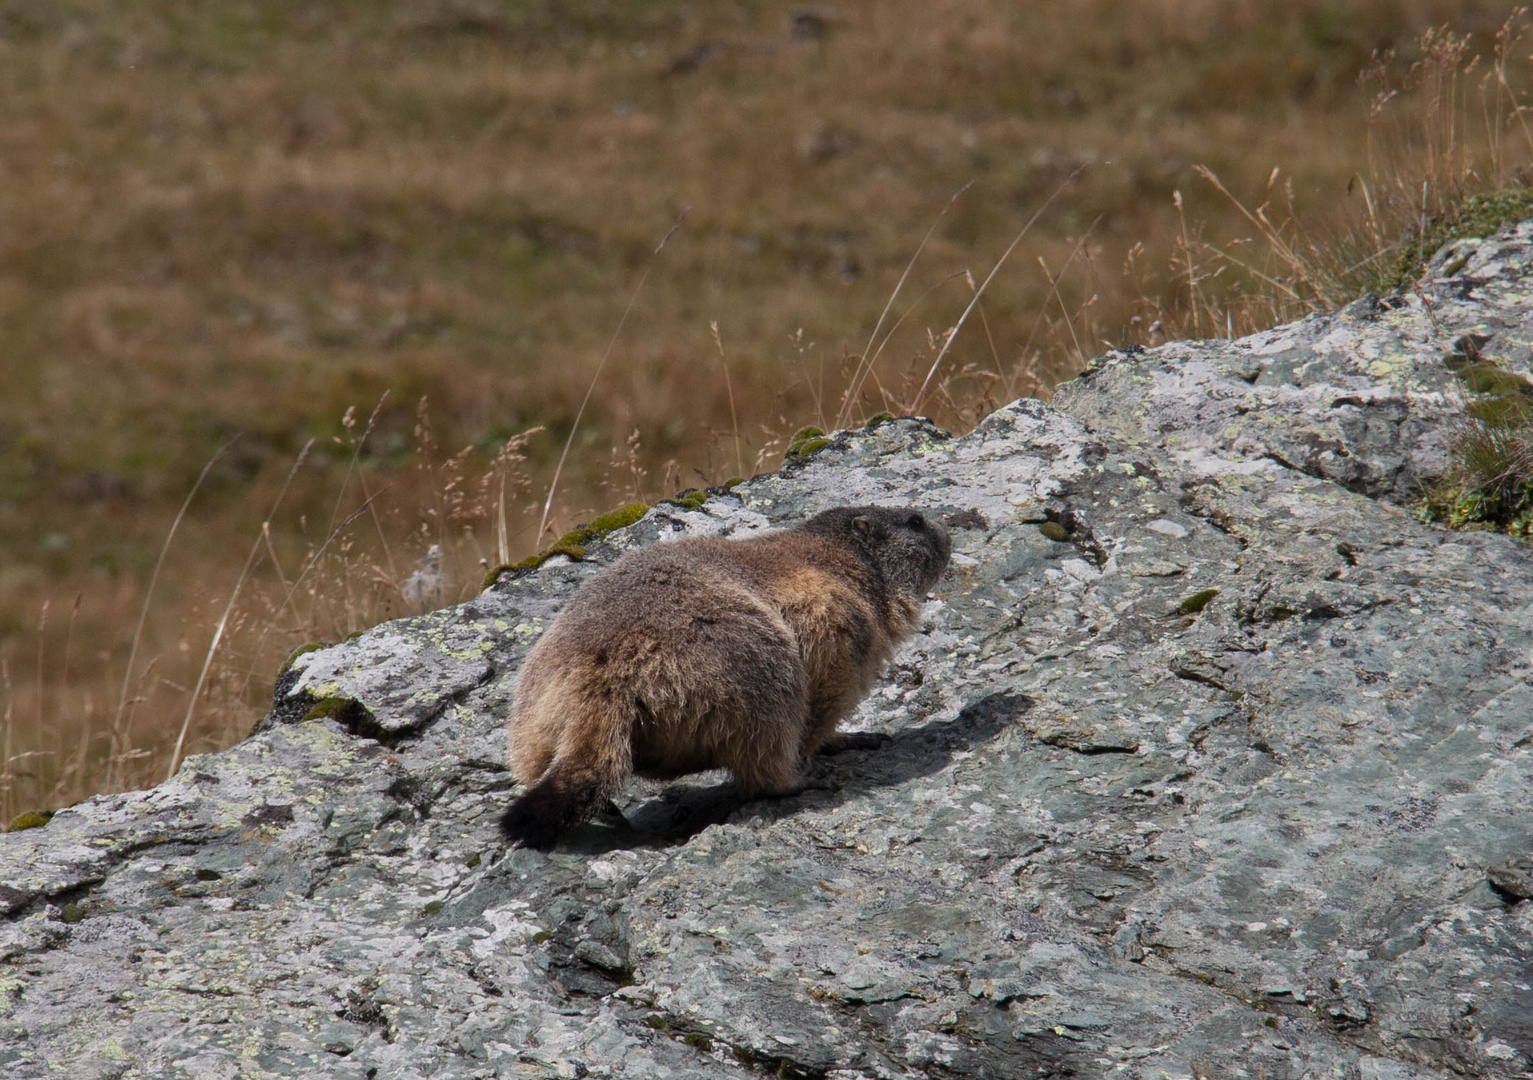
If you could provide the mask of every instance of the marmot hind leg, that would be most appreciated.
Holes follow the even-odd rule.
[[[739,733],[720,754],[720,763],[730,770],[741,790],[749,796],[790,794],[800,789],[804,761],[801,751],[804,727],[807,722],[807,708],[800,702],[777,702],[777,715],[759,713],[750,721],[740,721],[734,727]]]

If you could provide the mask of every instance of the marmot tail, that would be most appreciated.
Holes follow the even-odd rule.
[[[519,710],[516,725],[534,739],[536,732],[557,732],[551,763],[531,787],[515,800],[500,820],[501,831],[508,840],[536,849],[552,848],[561,832],[591,818],[617,791],[632,768],[632,730],[638,703],[615,695],[544,693],[527,711]],[[579,723],[567,723],[571,711],[579,714]]]

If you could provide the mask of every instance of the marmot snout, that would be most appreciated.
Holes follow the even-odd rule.
[[[916,511],[852,506],[825,511],[795,527],[742,539],[688,538],[635,551],[580,588],[526,659],[519,674],[511,725],[510,762],[515,779],[527,787],[500,822],[507,839],[536,847],[549,847],[562,831],[592,816],[615,792],[627,774],[668,779],[713,768],[728,768],[748,794],[783,793],[797,786],[804,761],[825,743],[870,688],[897,645],[916,630],[921,601],[947,567],[952,544],[945,530]]]

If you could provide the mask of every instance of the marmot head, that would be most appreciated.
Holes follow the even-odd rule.
[[[915,510],[868,506],[864,507],[840,507],[817,514],[800,526],[807,531],[830,536],[855,547],[880,569],[887,584],[898,591],[918,598],[926,595],[945,571],[951,554],[951,539],[945,529]]]

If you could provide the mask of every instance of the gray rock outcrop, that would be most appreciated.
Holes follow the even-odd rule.
[[[815,455],[689,508],[667,503],[590,548],[588,562],[551,561],[454,608],[391,624],[295,660],[260,731],[229,751],[196,758],[156,790],[93,799],[0,840],[0,1069],[5,1077],[924,1077],[1333,1078],[1533,1077],[1533,601],[1533,547],[1500,535],[1423,527],[1407,509],[1416,484],[1443,471],[1445,439],[1463,395],[1444,358],[1467,347],[1527,376],[1533,335],[1533,226],[1441,255],[1419,295],[1373,300],[1247,338],[1111,353],[1046,405],[1014,402],[959,439],[912,419],[836,435]],[[913,505],[947,517],[957,554],[923,627],[851,724],[891,736],[884,748],[819,759],[801,796],[747,803],[719,776],[627,787],[619,809],[549,854],[505,849],[493,827],[510,794],[503,726],[517,663],[575,586],[625,549],[684,533],[742,534],[840,503]]]

